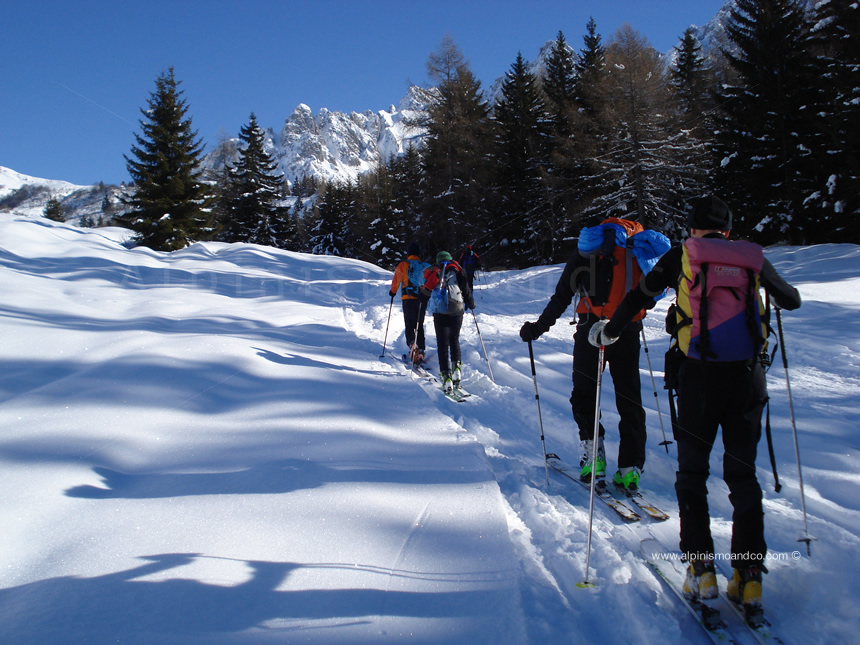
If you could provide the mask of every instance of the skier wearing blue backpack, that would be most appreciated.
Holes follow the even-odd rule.
[[[407,259],[400,262],[395,270],[389,293],[393,301],[399,287],[401,291],[401,297],[405,328],[406,342],[409,348],[409,356],[414,363],[423,363],[425,353],[425,338],[424,327],[425,307],[421,301],[419,291],[424,282],[424,271],[431,265],[420,260],[420,247],[417,242],[412,242],[407,248]]]
[[[424,272],[425,282],[421,289],[422,297],[427,303],[427,312],[433,314],[439,361],[440,375],[444,391],[451,392],[459,385],[462,374],[461,352],[459,338],[465,309],[474,309],[475,305],[471,290],[463,270],[447,251],[439,251],[436,257],[436,263]]]
[[[638,222],[613,217],[593,222],[581,230],[576,251],[566,265],[549,302],[536,322],[524,322],[519,334],[524,342],[532,342],[548,331],[575,300],[577,318],[574,340],[571,407],[582,445],[580,464],[580,479],[589,483],[594,475],[598,486],[604,487],[607,463],[603,443],[605,429],[598,419],[598,436],[594,437],[599,353],[588,341],[590,331],[602,318],[610,318],[628,290],[639,283],[642,277],[670,247],[669,239],[654,230],[645,230]],[[646,455],[646,415],[642,405],[639,367],[641,320],[654,302],[653,298],[636,311],[633,321],[617,344],[605,352],[615,390],[615,400],[620,419],[618,426],[620,438],[616,472],[611,481],[629,494],[637,493]]]
[[[668,287],[675,290],[678,296],[667,317],[667,329],[674,339],[666,360],[666,385],[677,391],[678,407],[673,429],[678,449],[678,468],[675,485],[680,515],[680,550],[689,566],[683,592],[689,599],[708,600],[718,596],[707,494],[710,454],[720,427],[724,446],[723,473],[733,508],[731,550],[733,573],[726,594],[745,608],[749,623],[761,620],[762,576],[766,554],[762,492],[756,476],[757,445],[761,437],[763,408],[768,397],[762,356],[768,333],[767,310],[759,295],[761,285],[778,308],[793,310],[801,305],[800,293],[780,276],[755,243],[728,240],[732,225],[732,213],[720,198],[706,196],[690,202],[688,222],[691,238],[668,251],[634,290],[627,294],[610,320],[594,330],[594,344],[612,344],[644,304]]]

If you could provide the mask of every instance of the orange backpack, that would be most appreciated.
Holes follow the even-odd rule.
[[[632,252],[632,237],[645,230],[639,222],[612,217],[605,220],[598,226],[583,229],[580,235],[578,247],[580,254],[590,259],[590,275],[589,284],[582,285],[584,293],[577,306],[577,313],[584,314],[591,313],[601,318],[610,318],[628,291],[638,285],[643,273]],[[646,313],[643,308],[632,320],[641,320]]]

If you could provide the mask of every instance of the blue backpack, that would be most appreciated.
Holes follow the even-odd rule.
[[[457,280],[457,270],[446,262],[441,265],[439,283],[432,293],[427,308],[427,314],[457,314],[465,312],[464,299]]]
[[[416,260],[407,260],[409,266],[407,274],[407,279],[408,283],[404,285],[402,290],[404,294],[415,297],[419,297],[419,289],[424,283],[424,272],[430,265],[427,263]]]

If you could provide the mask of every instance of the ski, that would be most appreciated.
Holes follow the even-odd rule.
[[[650,495],[646,492],[640,490],[633,493],[630,493],[621,486],[614,484],[617,491],[628,499],[651,518],[657,521],[665,521],[669,519],[669,515],[650,500]]]
[[[460,396],[464,398],[472,396],[472,394],[464,389],[459,385],[454,384],[454,389]]]
[[[697,621],[714,643],[738,643],[727,630],[727,625],[720,615],[719,610],[700,601],[692,601],[683,596],[682,585],[685,574],[683,570],[678,568],[679,559],[671,559],[673,554],[668,551],[655,538],[644,539],[640,544],[640,553],[644,560],[671,589]]]
[[[430,366],[425,363],[414,363],[411,359],[408,354],[403,354],[402,359],[405,365],[411,369],[415,374],[423,378],[426,378],[433,381],[437,380],[430,370]]]
[[[631,522],[636,522],[641,520],[641,516],[631,508],[621,501],[616,499],[608,489],[604,483],[598,482],[595,487],[595,497],[602,501],[626,521]],[[579,477],[579,473],[574,471],[564,464],[556,454],[552,453],[547,453],[546,458],[546,463],[555,471],[585,488],[590,491],[591,483],[582,481]]]
[[[751,622],[742,605],[730,599],[723,590],[720,594],[727,604],[749,630],[755,640],[763,645],[772,644],[784,644],[783,640],[771,632],[771,624],[763,613],[755,618],[755,622]],[[728,578],[725,574],[723,567],[718,567],[718,578],[722,589],[726,588]]]
[[[458,403],[462,403],[466,401],[466,398],[459,394],[456,389],[449,391],[442,389],[443,394],[450,400]]]

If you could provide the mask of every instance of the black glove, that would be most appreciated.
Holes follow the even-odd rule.
[[[531,322],[525,322],[520,329],[520,337],[525,342],[530,342],[538,339],[543,332],[540,329],[537,323]]]
[[[396,296],[396,292],[389,291],[389,295],[392,299]]]

